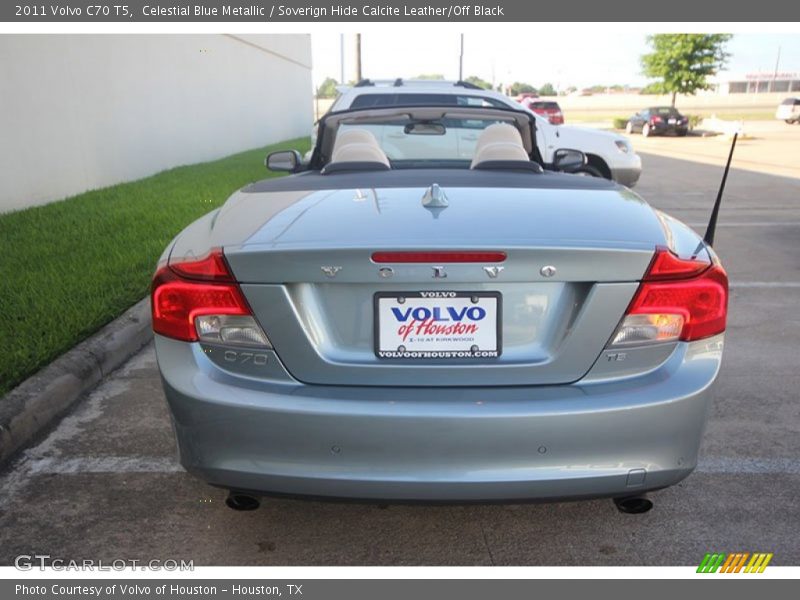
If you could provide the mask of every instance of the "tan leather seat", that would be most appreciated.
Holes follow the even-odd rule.
[[[366,143],[375,145],[379,145],[374,135],[371,131],[364,129],[345,129],[338,132],[335,141],[334,154],[340,148],[350,143]]]
[[[367,143],[349,143],[335,152],[330,164],[349,162],[378,162],[390,168],[390,163],[386,155],[380,147]]]
[[[470,168],[473,169],[482,163],[493,161],[509,161],[530,162],[530,159],[522,146],[512,143],[499,142],[485,145],[478,151],[474,157]]]
[[[347,129],[337,135],[330,163],[347,162],[379,162],[390,168],[390,162],[380,146],[372,132],[364,129]]]
[[[501,123],[498,123],[487,126],[481,133],[476,145],[476,152],[483,145],[506,142],[507,143],[515,143],[522,146],[522,140],[519,131],[514,127],[508,124]]]
[[[509,124],[494,124],[485,128],[478,139],[470,168],[474,168],[482,162],[493,161],[526,161],[530,160],[524,148],[521,136],[518,130]]]

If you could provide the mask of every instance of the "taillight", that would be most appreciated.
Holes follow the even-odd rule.
[[[668,249],[663,247],[657,247],[655,254],[644,277],[644,281],[651,281],[675,279],[686,279],[700,274],[711,266],[711,261],[697,258],[690,260],[682,259],[677,256]]]
[[[200,259],[171,261],[156,272],[151,287],[151,305],[153,330],[161,335],[188,342],[196,341],[269,347],[268,340],[253,316],[251,310],[231,273],[220,249],[215,249]]]
[[[659,116],[653,116],[650,118],[650,122],[653,123],[658,123],[662,122],[662,118]]]
[[[186,279],[193,279],[229,283],[234,281],[226,262],[222,252],[219,248],[215,248],[202,257],[190,259],[188,258],[176,261],[170,260],[169,267],[177,274]]]
[[[721,265],[706,261],[680,259],[665,248],[658,248],[649,268],[612,339],[611,346],[616,346],[681,340],[692,341],[722,333],[726,326],[728,291],[728,278]]]

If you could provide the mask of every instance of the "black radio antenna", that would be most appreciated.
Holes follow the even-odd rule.
[[[732,143],[722,179],[706,232],[704,238],[704,242],[710,246],[713,246],[715,233],[720,206],[726,183],[738,135],[737,131],[733,137]]]

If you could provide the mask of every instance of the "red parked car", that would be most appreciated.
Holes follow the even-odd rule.
[[[559,125],[564,124],[564,118],[563,113],[557,102],[541,100],[536,98],[525,98],[519,102],[521,104],[535,113],[547,118],[550,123],[554,125]]]

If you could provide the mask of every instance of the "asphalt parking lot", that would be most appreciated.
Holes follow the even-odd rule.
[[[186,559],[198,565],[697,565],[706,551],[774,552],[773,565],[800,565],[800,359],[800,178],[761,173],[748,163],[731,171],[715,245],[729,272],[732,291],[725,356],[698,470],[678,486],[653,494],[655,509],[641,516],[619,514],[609,500],[546,504],[429,506],[351,504],[266,498],[259,511],[238,514],[224,506],[225,493],[191,478],[175,463],[173,440],[151,344],[105,381],[45,438],[0,474],[0,564],[12,564],[16,555],[38,553],[66,559]],[[647,150],[634,140],[644,159],[644,173],[636,191],[654,204],[703,231],[721,175],[720,166],[681,158],[674,140],[647,140]]]
[[[781,121],[770,121],[749,121],[742,124],[743,135],[738,140],[735,154],[736,165],[740,168],[767,174],[800,178],[800,161],[797,156],[800,145],[800,125],[789,125]],[[699,130],[685,138],[670,136],[645,138],[637,133],[630,137],[638,153],[649,153],[707,164],[723,164],[727,156],[731,140],[729,136],[711,134],[707,131]]]

